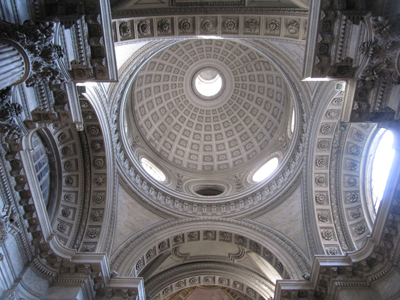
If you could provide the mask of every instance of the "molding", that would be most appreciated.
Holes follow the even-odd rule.
[[[113,19],[118,19],[135,17],[148,16],[161,16],[179,14],[179,15],[204,14],[209,14],[209,9],[199,7],[195,8],[187,7],[177,7],[175,8],[142,9],[132,10],[118,10],[114,7],[112,10]],[[303,9],[299,8],[280,8],[238,7],[228,7],[213,7],[213,13],[218,14],[231,14],[235,15],[248,14],[259,14],[284,15],[305,16],[308,14],[308,10]]]

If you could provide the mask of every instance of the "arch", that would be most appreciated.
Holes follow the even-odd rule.
[[[34,150],[33,139],[34,135],[37,134],[44,145],[44,147],[49,149],[52,155],[50,159],[49,168],[50,168],[49,172],[52,179],[52,187],[49,193],[49,203],[47,203],[42,194],[41,200],[45,205],[48,214],[49,222],[54,223],[57,212],[60,205],[61,183],[61,163],[58,154],[57,144],[50,130],[47,127],[39,126],[28,132],[28,134],[22,138],[22,146],[29,158],[25,162],[30,170],[35,170],[35,162],[30,153]],[[41,190],[37,178],[34,179],[32,176],[28,176],[29,186],[34,185]],[[46,139],[43,141],[43,137]]]
[[[209,241],[218,241],[230,243],[241,246],[250,251],[257,253],[273,266],[282,277],[300,278],[303,273],[310,270],[310,262],[301,249],[281,234],[274,230],[249,221],[241,221],[226,219],[203,218],[201,219],[187,219],[158,223],[145,231],[137,233],[117,248],[111,257],[111,265],[117,272],[123,276],[135,276],[150,262],[160,254],[178,245],[198,239],[199,241],[205,238]],[[180,229],[185,224],[185,230]],[[210,231],[212,236],[208,237]],[[191,238],[191,233],[195,234]]]
[[[255,300],[267,299],[274,296],[275,284],[269,281],[255,273],[242,267],[221,263],[207,262],[195,263],[187,265],[179,266],[159,274],[145,284],[147,294],[154,300],[161,300],[177,291],[187,287],[202,285],[217,285],[237,290]]]
[[[91,84],[86,86],[86,92],[80,95],[80,104],[86,132],[86,142],[84,148],[90,158],[86,163],[91,170],[90,177],[90,181],[91,189],[88,193],[87,198],[88,206],[86,209],[86,220],[85,233],[82,232],[83,237],[83,241],[80,247],[80,251],[87,252],[103,252],[110,251],[111,240],[109,237],[115,221],[115,214],[112,212],[115,210],[117,198],[116,194],[117,190],[117,181],[113,137],[109,119],[109,110],[106,109],[106,94],[99,84]]]

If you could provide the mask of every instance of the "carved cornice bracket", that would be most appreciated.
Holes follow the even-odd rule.
[[[19,104],[11,102],[11,88],[10,86],[0,91],[0,134],[2,143],[4,148],[8,150],[17,151],[21,150],[21,141],[22,131],[19,125],[15,121],[15,117],[22,113],[22,108]]]
[[[303,77],[307,80],[340,80],[352,78],[355,76],[359,64],[358,55],[354,50],[364,37],[365,33],[365,27],[362,21],[368,13],[365,9],[364,1],[353,1],[352,3],[341,1],[313,1],[310,13],[310,23],[319,25],[308,28],[306,58],[303,71]]]
[[[382,78],[386,81],[396,85],[400,84],[400,75],[399,62],[400,52],[399,48],[400,42],[400,36],[391,28],[393,27],[388,20],[381,17],[372,17],[370,20],[374,38],[372,40],[362,43],[359,50],[362,54],[368,58],[368,64],[363,70],[360,76],[361,80],[369,81]]]
[[[116,81],[118,77],[114,49],[110,17],[111,13],[109,1],[102,0],[92,1],[87,0],[71,4],[69,0],[65,0],[43,5],[38,5],[38,10],[43,18],[50,18],[57,17],[63,25],[71,30],[71,36],[75,49],[75,53],[78,53],[71,63],[72,69],[70,72],[74,82],[100,81],[101,82]]]

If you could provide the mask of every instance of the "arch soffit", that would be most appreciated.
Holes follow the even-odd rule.
[[[92,227],[96,228],[100,227],[97,239],[97,252],[110,252],[112,241],[109,237],[113,230],[116,219],[115,210],[117,198],[116,195],[118,191],[117,184],[117,170],[115,167],[115,161],[113,135],[110,125],[110,113],[107,107],[107,96],[100,85],[86,87],[86,93],[80,96],[80,101],[82,113],[86,126],[90,126],[91,122],[96,121],[94,125],[100,129],[101,140],[95,136],[91,136],[90,130],[88,130],[89,142],[88,147],[92,157],[94,166],[92,167],[93,173],[99,172],[99,175],[94,174],[94,179],[93,190],[90,200],[91,209],[88,221],[87,235]],[[95,164],[100,159],[104,158],[104,163],[101,167]]]
[[[104,146],[105,135],[101,128],[99,120],[101,113],[97,114],[88,101],[80,99],[85,125],[85,134],[80,134],[73,124],[55,124],[45,127],[37,128],[29,133],[23,140],[25,150],[32,149],[32,135],[39,130],[45,130],[57,149],[57,170],[60,174],[59,188],[59,202],[55,211],[52,225],[59,241],[63,245],[84,252],[94,252],[98,247],[100,233],[107,223],[103,224],[104,204],[107,198],[106,193],[114,187],[107,187],[107,172],[111,174],[114,170],[112,166],[108,166],[106,156],[111,158]],[[108,178],[117,176],[108,174]]]
[[[255,273],[249,270],[239,266],[213,262],[204,262],[202,263],[195,263],[176,267],[159,274],[150,280],[145,285],[147,293],[152,296],[151,300],[161,300],[170,295],[182,289],[193,286],[202,285],[217,285],[233,289],[247,295],[251,298],[257,300],[267,299],[274,295],[275,284],[269,281]]]
[[[151,229],[147,229],[147,231],[137,233],[117,248],[111,257],[111,264],[115,270],[123,276],[135,276],[150,262],[160,254],[172,249],[173,247],[194,241],[217,241],[231,243],[241,246],[250,251],[257,253],[273,266],[282,277],[299,278],[305,272],[310,269],[311,263],[309,259],[298,246],[278,232],[265,226],[260,227],[258,223],[247,221],[240,221],[229,219],[202,218],[197,219],[170,221],[154,224]],[[182,225],[185,225],[185,231],[181,231]]]
[[[318,120],[311,130],[312,141],[310,139],[310,154],[307,160],[308,173],[314,175],[307,177],[307,191],[310,195],[309,210],[315,217],[315,225],[311,224],[320,244],[323,248],[323,254],[330,255],[339,255],[344,252],[356,250],[365,242],[366,237],[370,232],[362,202],[362,187],[360,174],[364,147],[367,145],[367,139],[372,127],[367,124],[354,124],[341,128],[340,118],[344,100],[344,93],[335,91],[332,84],[327,84],[313,98],[327,100],[325,104],[317,106],[313,114],[313,119]],[[331,172],[338,175],[331,178]]]
[[[310,152],[307,161],[307,167],[308,173],[313,175],[306,177],[307,185],[308,198],[313,200],[309,202],[309,212],[313,217],[309,225],[312,229],[316,237],[315,241],[318,245],[319,251],[315,254],[329,254],[341,254],[339,244],[338,237],[334,227],[329,195],[329,157],[332,151],[333,139],[338,126],[344,97],[343,93],[335,91],[333,83],[328,83],[319,88],[314,96],[315,99],[321,99],[321,105],[316,105],[312,113],[312,118],[316,120],[315,124],[311,129],[309,145]],[[335,110],[335,114],[327,115],[328,110]]]

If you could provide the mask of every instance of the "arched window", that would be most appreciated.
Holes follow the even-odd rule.
[[[369,153],[368,170],[370,173],[369,181],[371,202],[369,206],[372,206],[373,212],[376,213],[379,207],[381,201],[383,197],[386,185],[391,168],[394,157],[395,151],[393,148],[394,142],[394,138],[393,134],[390,130],[384,129],[380,129],[376,135],[371,145],[371,148]],[[369,193],[367,190],[367,197]]]
[[[50,182],[51,178],[50,175],[50,171],[49,158],[45,146],[37,133],[33,133],[32,140],[33,149],[31,150],[31,154],[35,170],[40,188],[42,193],[43,199],[47,207],[49,201],[50,187]]]

